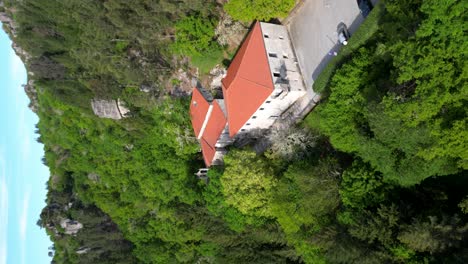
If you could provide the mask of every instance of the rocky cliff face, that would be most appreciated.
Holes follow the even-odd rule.
[[[2,22],[4,30],[9,34],[11,39],[14,41],[14,40],[17,36],[18,29],[19,27],[17,23],[12,19],[13,16],[16,11],[14,9],[10,9],[4,6],[3,2],[0,2],[0,22]],[[12,46],[18,56],[25,62],[31,58],[31,56],[14,42]]]
[[[33,112],[37,113],[38,109],[39,109],[39,105],[36,88],[35,88],[34,84],[34,80],[29,79],[27,84],[23,86],[26,93],[30,100],[30,102],[28,106]]]
[[[12,37],[16,37],[17,30],[18,26],[17,25],[13,20],[11,14],[13,13],[12,10],[4,6],[3,2],[0,2],[0,22],[2,22],[4,26],[8,33],[10,33],[14,36]]]
[[[13,41],[12,47],[15,52],[21,59],[26,65],[31,60],[32,56],[23,49],[14,41],[17,36],[18,26],[12,18],[15,11],[16,10],[7,8],[1,0],[0,2],[0,21],[2,24],[3,28]],[[29,77],[34,75],[28,71],[28,82],[24,86],[25,91],[30,100],[29,108],[34,112],[37,112],[39,107],[36,88],[34,85],[34,81]]]
[[[108,118],[117,120],[128,116],[130,111],[123,104],[121,100],[112,100],[92,99],[91,104],[94,114],[102,118]]]
[[[75,235],[79,230],[83,228],[83,224],[77,221],[68,219],[62,219],[60,222],[60,226],[64,229],[64,233],[68,235]]]

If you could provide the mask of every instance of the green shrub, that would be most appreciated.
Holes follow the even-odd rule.
[[[217,22],[215,19],[207,18],[198,15],[196,16],[188,16],[178,22],[175,26],[176,31],[175,42],[171,46],[171,50],[176,54],[188,56],[193,57],[191,56],[201,55],[206,52],[222,49],[221,48],[218,43],[214,40],[215,34],[214,30],[216,26]]]
[[[235,19],[242,21],[249,22],[253,20],[262,20],[266,21],[273,18],[277,18],[286,17],[295,4],[295,0],[230,0],[224,7],[225,11]]]

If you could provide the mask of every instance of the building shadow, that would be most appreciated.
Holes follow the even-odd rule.
[[[334,46],[325,54],[321,61],[315,69],[312,74],[312,80],[315,81],[326,66],[335,56],[335,54],[338,54],[343,45],[336,40],[336,42]],[[353,21],[351,25],[347,25],[342,22],[341,22],[337,25],[337,29],[341,27],[345,26],[349,32],[352,38],[353,33],[357,30],[360,25],[364,20],[364,19],[360,13]]]
[[[312,80],[315,81],[326,66],[338,53],[341,48],[342,44],[341,44],[337,42],[322,59],[315,69],[312,74]]]

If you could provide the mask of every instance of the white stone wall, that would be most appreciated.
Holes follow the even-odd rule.
[[[122,118],[123,116],[119,109],[118,104],[116,100],[108,100],[96,99],[92,99],[91,104],[94,114],[102,118],[109,118],[117,120]],[[127,114],[128,112],[124,113]]]
[[[215,147],[219,148],[223,148],[233,143],[233,141],[230,137],[229,134],[228,125],[226,124],[225,128],[220,136],[217,141],[215,145]]]
[[[219,148],[223,148],[231,144],[232,144],[233,140],[231,139],[229,135],[228,125],[227,123],[222,133],[218,139],[215,145],[215,147]],[[227,118],[227,113],[224,101],[223,99],[216,99],[216,100],[224,114]]]
[[[239,132],[247,132],[254,129],[266,129],[270,127],[276,120],[280,118],[281,114],[285,111],[300,98],[304,95],[304,91],[292,91],[285,93],[284,91],[277,97],[274,96],[275,92],[279,92],[281,90],[277,89],[272,94],[252,116],[247,123],[243,126]]]
[[[217,149],[217,152],[216,150],[215,155],[212,162],[212,165],[222,165],[224,161],[224,156],[226,155],[227,151],[224,149]]]

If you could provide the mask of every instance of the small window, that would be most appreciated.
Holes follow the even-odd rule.
[[[258,117],[256,116],[252,116],[252,119],[256,119]]]
[[[266,100],[266,103],[270,103],[272,102],[268,100],[267,102]]]
[[[252,125],[250,123],[246,123],[246,126]]]
[[[279,36],[279,39],[283,40],[285,38],[283,36]]]
[[[269,38],[269,35],[268,34],[264,34],[264,38]]]
[[[280,73],[278,72],[274,72],[273,75],[275,77],[280,77]]]
[[[276,58],[278,57],[276,53],[268,53],[269,57]]]
[[[246,129],[242,129],[239,131],[243,132],[247,130]]]
[[[258,109],[260,110],[264,110],[263,106],[262,108]]]
[[[288,55],[287,54],[283,54],[283,58],[286,59],[288,59]]]

